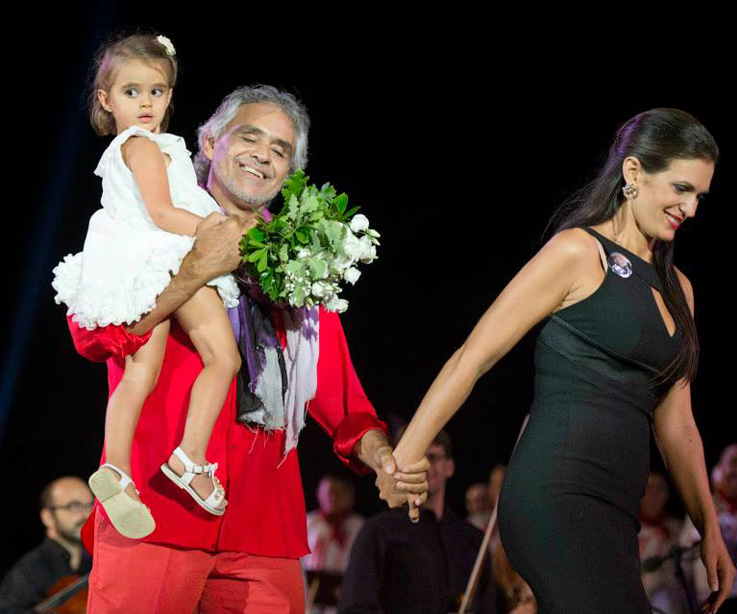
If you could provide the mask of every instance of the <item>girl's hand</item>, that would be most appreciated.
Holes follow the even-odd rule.
[[[702,539],[701,552],[701,558],[707,570],[707,580],[711,591],[710,595],[701,607],[702,612],[711,614],[715,613],[724,601],[728,598],[735,579],[735,569],[718,528],[710,532]]]

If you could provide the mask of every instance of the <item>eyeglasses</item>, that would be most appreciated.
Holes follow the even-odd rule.
[[[63,510],[74,513],[78,513],[84,511],[89,512],[93,509],[94,502],[87,502],[74,501],[62,506],[51,506],[47,509],[55,510]]]

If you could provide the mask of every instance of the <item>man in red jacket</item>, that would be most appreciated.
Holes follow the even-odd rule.
[[[94,531],[93,561],[88,611],[95,613],[128,613],[302,612],[304,595],[298,559],[308,552],[303,493],[296,450],[286,445],[287,430],[247,426],[237,421],[235,379],[211,437],[207,457],[219,464],[218,475],[226,490],[229,504],[223,517],[209,515],[158,470],[182,436],[190,388],[201,368],[201,360],[187,337],[173,321],[160,376],[142,411],[132,450],[132,476],[158,524],[155,531],[143,540],[126,539],[114,530],[98,505],[87,526]],[[201,223],[193,249],[166,290],[158,297],[156,307],[130,329],[112,326],[87,332],[68,319],[77,352],[91,360],[107,362],[111,393],[122,379],[126,358],[147,341],[151,329],[211,279],[238,266],[238,240],[254,223],[255,212],[267,216],[265,206],[278,192],[289,172],[306,164],[308,118],[303,106],[289,94],[267,86],[239,88],[229,95],[199,132],[199,151],[194,162],[201,180],[229,218],[210,217]],[[351,363],[346,341],[337,314],[319,310],[317,390],[307,407],[310,414],[333,439],[335,452],[344,463],[358,471],[374,469],[381,496],[393,507],[410,502],[410,516],[417,517],[415,505],[425,500],[427,461],[397,472],[385,429],[365,395]],[[273,308],[270,314],[280,342],[285,345],[283,313]]]

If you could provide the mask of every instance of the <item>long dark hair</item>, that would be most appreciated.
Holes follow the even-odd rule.
[[[638,159],[644,171],[651,174],[666,170],[672,161],[678,159],[704,159],[716,163],[719,156],[719,149],[711,134],[695,117],[679,109],[656,108],[636,115],[619,128],[605,163],[595,179],[566,202],[552,218],[550,225],[558,231],[574,227],[598,225],[614,217],[625,200],[622,189],[625,184],[622,172],[623,161],[630,156]],[[662,296],[666,306],[682,332],[678,355],[661,375],[664,380],[671,381],[683,378],[693,380],[697,369],[699,346],[695,325],[673,264],[674,254],[674,242],[655,241],[653,253],[653,265],[663,288]]]

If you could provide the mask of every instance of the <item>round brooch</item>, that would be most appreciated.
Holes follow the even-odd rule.
[[[615,274],[623,278],[627,278],[631,276],[633,271],[630,260],[622,254],[617,252],[612,252],[608,257],[607,261],[610,268]]]

